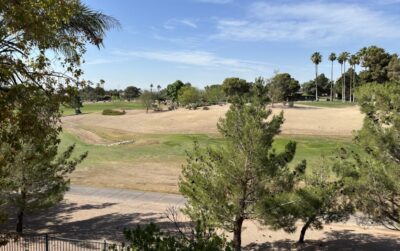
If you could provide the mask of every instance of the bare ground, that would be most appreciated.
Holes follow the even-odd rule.
[[[219,119],[224,116],[230,106],[226,105],[224,106],[211,106],[209,110],[189,110],[181,108],[177,110],[153,113],[154,112],[147,113],[142,110],[135,110],[127,111],[127,114],[122,116],[104,116],[98,113],[64,117],[63,122],[64,128],[74,133],[83,140],[88,143],[96,144],[105,142],[95,134],[85,129],[93,126],[135,133],[160,133],[164,134],[173,133],[180,133],[184,134],[195,133],[200,133],[213,134],[217,133],[216,125]],[[354,130],[361,128],[363,116],[357,107],[341,108],[321,108],[305,106],[299,106],[295,108],[286,108],[280,107],[272,108],[273,114],[284,112],[285,122],[282,129],[282,134],[295,135],[350,136]]]
[[[174,161],[166,161],[158,162],[146,160],[146,161],[127,162],[121,163],[122,162],[115,163],[110,161],[103,165],[89,166],[75,170],[71,176],[73,184],[96,187],[110,187],[126,189],[133,189],[147,191],[154,191],[170,193],[179,193],[177,185],[182,163]]]
[[[174,205],[163,202],[139,200],[134,200],[100,196],[84,196],[70,193],[65,196],[65,201],[53,209],[33,215],[27,215],[27,232],[31,231],[54,234],[61,237],[85,240],[104,240],[123,241],[122,231],[126,228],[133,228],[138,224],[146,224],[150,222],[157,222],[161,228],[174,230],[174,226],[165,216],[166,209]],[[372,250],[400,250],[399,232],[387,230],[379,227],[369,228],[360,227],[353,222],[342,224],[336,224],[326,225],[322,231],[311,230],[307,231],[305,245],[299,246],[295,243],[299,235],[299,231],[289,234],[282,231],[272,231],[254,222],[245,222],[243,236],[243,244],[247,250],[345,250],[361,250],[365,251]],[[182,216],[179,220],[180,224],[186,224],[186,220]],[[13,228],[12,224],[7,228]]]

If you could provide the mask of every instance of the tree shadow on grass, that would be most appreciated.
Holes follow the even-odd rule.
[[[173,230],[175,228],[173,223],[167,220],[162,214],[156,213],[125,213],[127,214],[113,213],[105,214],[98,216],[90,216],[92,210],[104,209],[115,205],[118,203],[106,203],[78,205],[75,203],[66,203],[64,202],[50,209],[27,215],[25,222],[24,234],[30,234],[47,233],[53,236],[82,240],[107,240],[116,242],[120,242],[124,241],[123,232],[124,229],[132,229],[137,227],[137,225],[148,224],[153,221],[163,230],[169,229]],[[9,220],[6,224],[0,226],[1,231],[14,231],[16,221],[15,217]],[[87,218],[82,220],[73,221],[73,213],[79,211],[86,211]],[[182,226],[187,223],[179,222]]]
[[[244,250],[286,250],[318,251],[389,251],[400,250],[400,240],[393,236],[385,236],[383,235],[379,236],[368,234],[355,233],[351,230],[345,230],[341,231],[332,231],[326,233],[327,237],[325,239],[316,241],[308,241],[306,240],[304,244],[298,244],[292,240],[287,239],[273,242],[269,242],[261,244],[251,244],[245,247]]]

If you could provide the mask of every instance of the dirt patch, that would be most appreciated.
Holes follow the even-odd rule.
[[[100,114],[92,114],[64,117],[63,124],[67,130],[79,128],[89,128],[93,126],[124,131],[134,133],[180,133],[184,134],[195,133],[200,133],[213,134],[218,133],[216,125],[219,119],[224,116],[229,108],[229,104],[224,106],[211,106],[209,110],[187,110],[182,108],[174,111],[158,113],[147,113],[142,110],[127,111],[125,116],[112,117],[104,116]],[[295,108],[286,108],[278,107],[272,108],[273,114],[278,114],[282,111],[284,112],[285,122],[282,128],[282,134],[295,135],[350,136],[354,130],[361,128],[362,124],[363,116],[357,107],[341,108],[321,108],[302,106]],[[78,131],[82,138],[88,137],[85,141],[97,142],[101,140],[90,134],[86,134]]]
[[[75,170],[71,175],[72,183],[75,184],[87,186],[102,187],[110,187],[128,189],[133,189],[147,191],[154,191],[170,193],[178,193],[178,181],[181,170],[181,163],[168,161],[159,162],[155,162],[148,160],[144,160],[133,163],[113,162],[112,161],[108,162],[103,165],[97,164],[94,166],[81,167]]]
[[[66,194],[64,202],[53,208],[34,215],[27,215],[26,220],[27,232],[48,233],[67,238],[102,241],[105,239],[115,241],[123,241],[123,228],[133,228],[138,224],[147,224],[151,222],[156,222],[164,229],[174,229],[173,225],[165,217],[166,208],[173,206],[165,203],[140,200],[133,200],[121,199],[108,196],[104,197],[98,196],[86,196],[71,194]],[[288,234],[283,231],[274,231],[262,226],[255,222],[245,221],[243,235],[243,246],[247,246],[246,250],[361,250],[366,251],[371,250],[398,250],[400,233],[380,228],[364,228],[352,223],[326,225],[322,231],[311,230],[307,231],[305,246],[299,246],[295,244],[299,235],[299,230],[292,234]],[[185,223],[185,217],[180,217],[181,222]],[[5,228],[13,229],[13,224]]]

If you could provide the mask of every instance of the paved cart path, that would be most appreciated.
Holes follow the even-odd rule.
[[[67,194],[73,195],[94,197],[107,198],[127,201],[144,202],[156,203],[167,204],[177,206],[183,206],[186,200],[181,195],[164,193],[143,191],[126,189],[108,188],[100,188],[88,187],[76,185],[72,185],[69,192]]]

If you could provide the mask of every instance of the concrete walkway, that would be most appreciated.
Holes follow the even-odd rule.
[[[180,195],[163,193],[142,191],[136,190],[121,189],[111,188],[100,188],[88,187],[76,185],[71,185],[70,190],[67,194],[83,196],[106,198],[123,200],[139,202],[146,202],[166,204],[178,206],[182,206],[185,204],[186,200]]]

